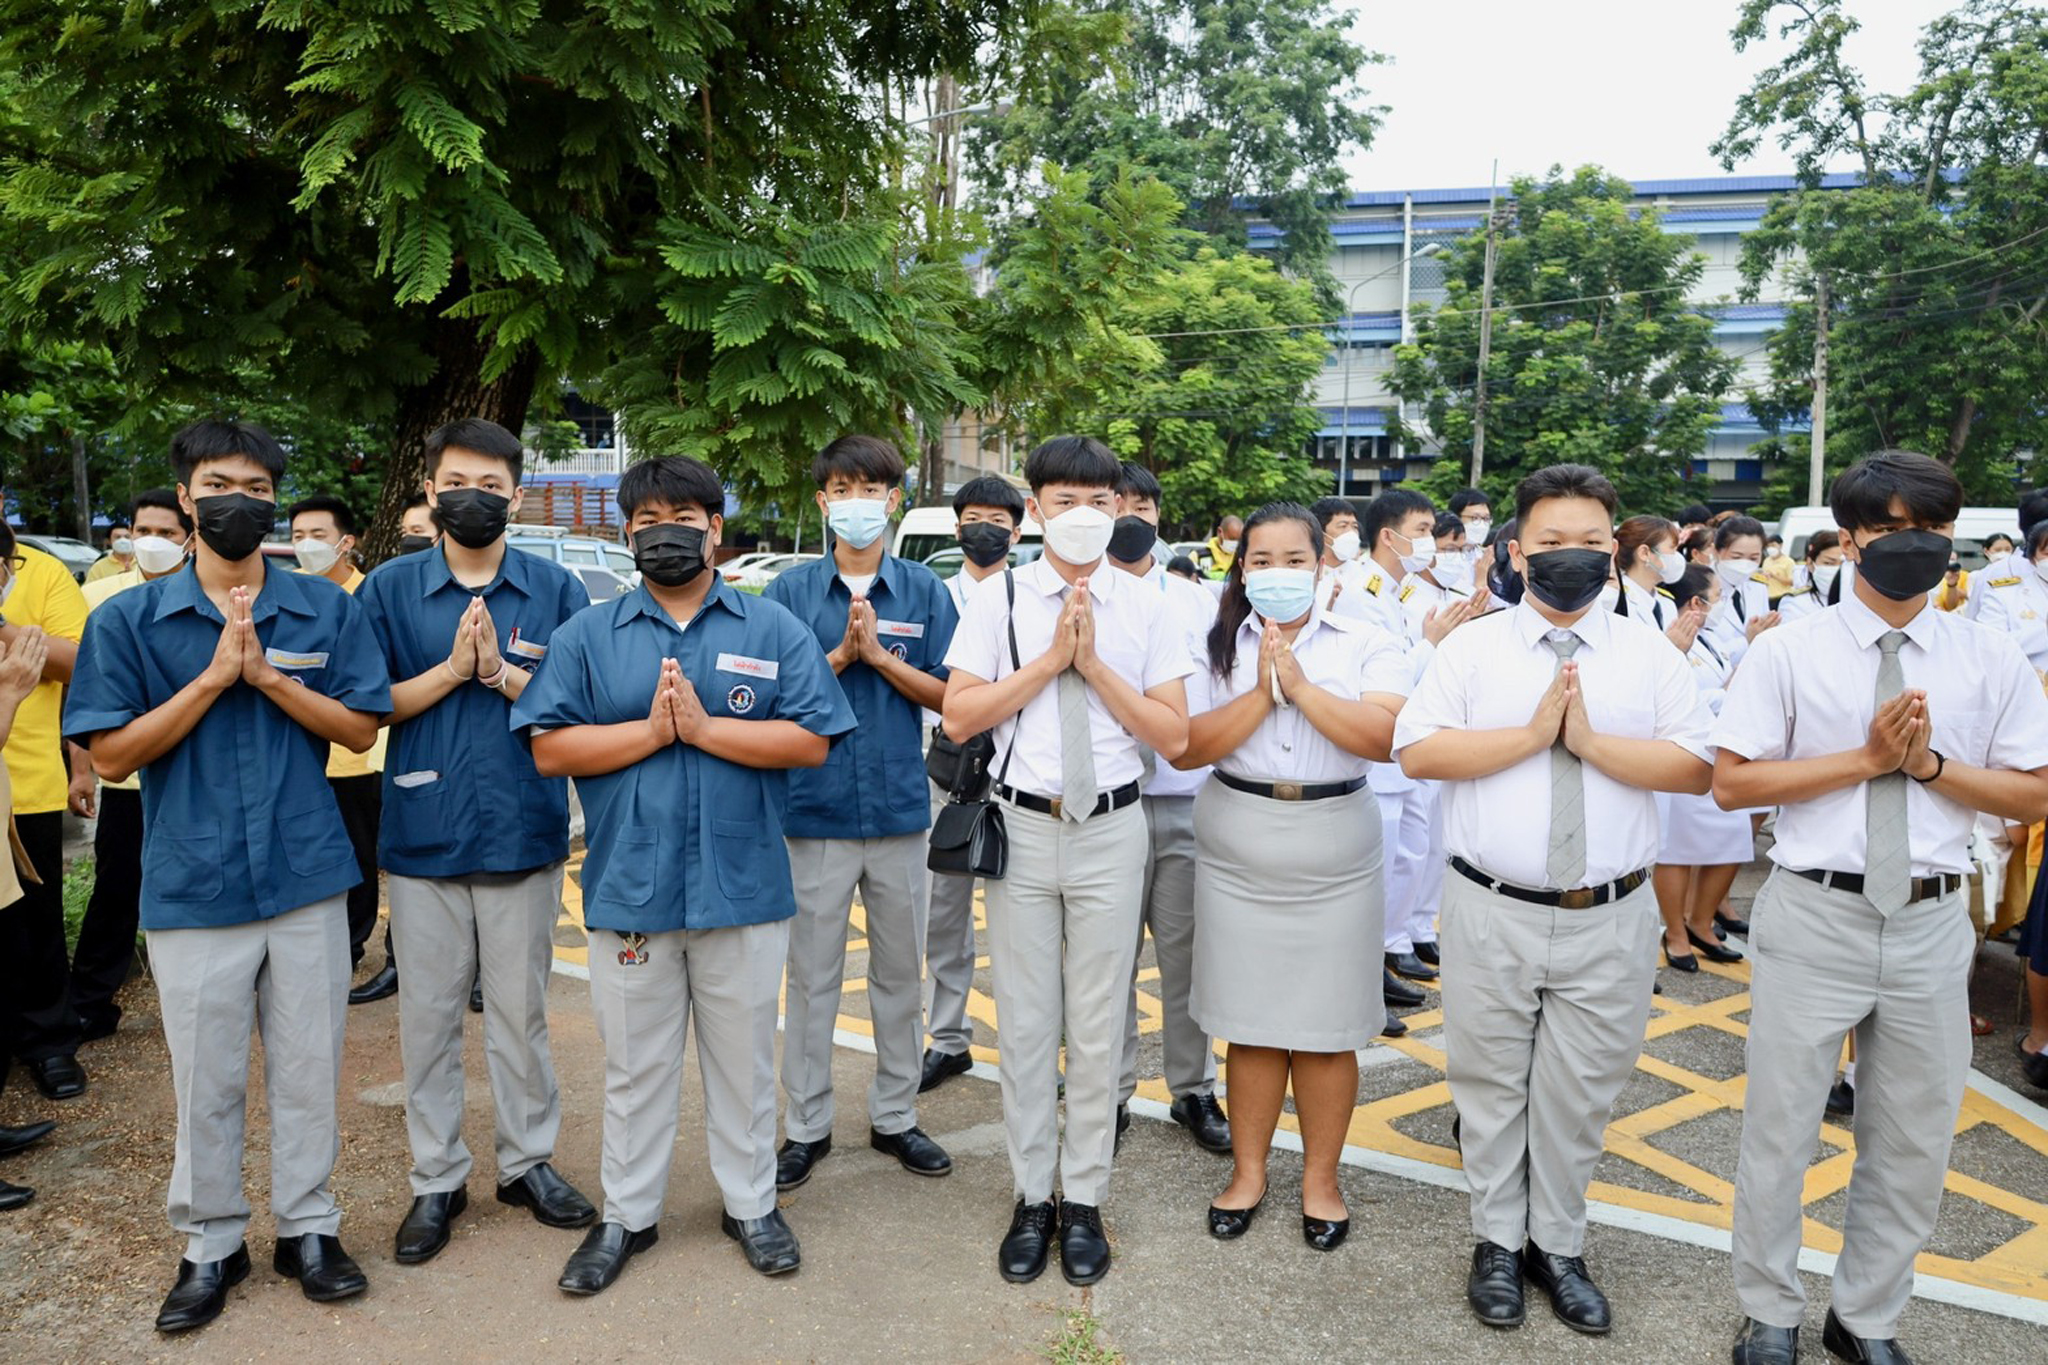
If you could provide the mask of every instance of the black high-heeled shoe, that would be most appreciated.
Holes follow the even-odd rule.
[[[1678,971],[1688,973],[1696,973],[1700,970],[1698,958],[1694,953],[1676,954],[1672,953],[1667,944],[1663,950],[1667,965]]]
[[[1302,1220],[1304,1241],[1313,1249],[1326,1252],[1334,1250],[1347,1239],[1351,1219],[1329,1220],[1315,1218],[1304,1214]]]
[[[1709,961],[1725,964],[1744,961],[1744,955],[1738,951],[1728,949],[1716,940],[1701,935],[1688,926],[1687,933],[1688,939],[1699,955],[1706,957]]]
[[[1212,1204],[1207,1209],[1207,1224],[1210,1235],[1219,1240],[1232,1240],[1242,1237],[1248,1230],[1265,1197],[1265,1190],[1251,1207],[1240,1209],[1225,1209]]]

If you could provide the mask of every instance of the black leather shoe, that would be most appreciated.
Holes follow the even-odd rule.
[[[336,1236],[325,1234],[305,1234],[300,1236],[278,1239],[272,1265],[278,1274],[299,1281],[305,1298],[315,1302],[331,1302],[360,1294],[367,1289],[367,1277],[344,1249]]]
[[[1334,1220],[1318,1219],[1305,1214],[1302,1217],[1302,1232],[1305,1243],[1313,1249],[1326,1252],[1335,1250],[1347,1239],[1350,1226],[1349,1218]]]
[[[1415,956],[1431,966],[1440,967],[1441,961],[1439,941],[1433,940],[1417,940],[1414,945]]]
[[[2026,1034],[2023,1030],[2014,1042],[2020,1058],[2023,1072],[2028,1082],[2038,1088],[2048,1089],[2048,1057],[2039,1052],[2029,1052],[2025,1046]]]
[[[1827,1114],[1838,1117],[1852,1117],[1855,1109],[1855,1091],[1853,1085],[1845,1078],[1838,1078],[1829,1091],[1825,1106]]]
[[[870,1144],[873,1149],[893,1157],[907,1170],[920,1176],[943,1177],[953,1170],[953,1160],[939,1145],[920,1129],[914,1126],[900,1133],[884,1135],[871,1129]]]
[[[1475,1247],[1468,1282],[1468,1303],[1482,1324],[1498,1328],[1514,1328],[1523,1325],[1525,1313],[1520,1253],[1490,1242],[1482,1242]]]
[[[917,1093],[928,1092],[953,1076],[964,1074],[971,1070],[973,1063],[971,1055],[967,1053],[946,1053],[928,1049],[923,1054],[921,1077]]]
[[[1406,1035],[1409,1031],[1408,1025],[1401,1019],[1395,1016],[1388,1015],[1379,1036],[1390,1038],[1398,1038]]]
[[[1611,1312],[1607,1299],[1589,1277],[1583,1257],[1556,1255],[1542,1251],[1532,1240],[1525,1248],[1522,1260],[1523,1268],[1531,1280],[1547,1294],[1555,1315],[1572,1330],[1591,1335],[1603,1335],[1611,1329]]]
[[[157,1331],[168,1333],[185,1331],[204,1326],[218,1317],[225,1306],[229,1289],[247,1278],[252,1266],[244,1244],[222,1260],[203,1263],[181,1260],[176,1283],[165,1300],[155,1322]]]
[[[999,1245],[998,1260],[999,1272],[1004,1280],[1014,1283],[1029,1283],[1038,1278],[1046,1266],[1056,1217],[1055,1203],[1050,1200],[1028,1206],[1020,1196],[1016,1203],[1010,1228]]]
[[[117,1031],[120,1012],[118,1008],[111,1008],[106,1013],[89,1016],[80,1014],[80,1042],[95,1041],[113,1036]]]
[[[48,1135],[56,1126],[54,1121],[43,1121],[18,1127],[0,1126],[0,1156],[8,1156],[28,1148]]]
[[[483,1014],[484,1005],[480,977],[473,981],[468,1003],[469,1012]]]
[[[1248,1230],[1265,1197],[1266,1192],[1262,1191],[1260,1197],[1250,1207],[1239,1209],[1225,1209],[1212,1204],[1207,1209],[1207,1225],[1210,1236],[1220,1240],[1233,1240],[1243,1236]]]
[[[1912,1365],[1911,1359],[1894,1339],[1859,1338],[1850,1334],[1831,1307],[1825,1320],[1823,1342],[1827,1350],[1851,1365]]]
[[[1397,975],[1418,981],[1431,982],[1440,978],[1438,970],[1422,960],[1415,952],[1411,951],[1406,953],[1385,953],[1385,967]]]
[[[1231,1133],[1227,1117],[1212,1093],[1200,1092],[1176,1097],[1169,1110],[1172,1120],[1189,1131],[1198,1145],[1212,1153],[1229,1154],[1231,1150]]]
[[[764,1276],[782,1275],[797,1270],[801,1262],[799,1242],[779,1209],[772,1209],[766,1216],[757,1219],[739,1220],[721,1212],[721,1230],[738,1242],[750,1266]]]
[[[1675,970],[1686,973],[1696,973],[1700,970],[1698,958],[1694,953],[1673,953],[1666,945],[1664,952],[1667,965]]]
[[[1708,961],[1725,964],[1743,961],[1745,956],[1740,952],[1726,947],[1714,938],[1702,936],[1688,927],[1687,932],[1688,939],[1700,956],[1704,956]]]
[[[396,994],[398,987],[398,974],[395,967],[388,964],[361,985],[350,990],[347,996],[347,1004],[358,1005],[374,1002]]]
[[[1428,998],[1425,991],[1398,978],[1389,970],[1384,970],[1384,1000],[1387,1008],[1414,1008],[1424,1004]]]
[[[1728,917],[1716,912],[1713,922],[1717,931],[1722,934],[1747,938],[1750,932],[1750,924],[1748,920]]]
[[[776,1188],[784,1192],[798,1188],[810,1179],[815,1167],[831,1150],[831,1136],[828,1134],[815,1142],[803,1142],[792,1139],[786,1140],[778,1152],[776,1163]]]
[[[1113,1153],[1120,1152],[1121,1146],[1131,1121],[1127,1103],[1117,1105],[1115,1124]]]
[[[1733,1365],[1796,1365],[1798,1357],[1798,1329],[1769,1326],[1747,1318],[1736,1336],[1731,1355]]]
[[[444,1249],[450,1239],[452,1220],[466,1210],[468,1203],[465,1188],[459,1187],[451,1191],[432,1193],[415,1197],[396,1234],[394,1256],[401,1265],[421,1264],[431,1259]]]
[[[579,1295],[594,1295],[609,1287],[619,1276],[629,1259],[658,1242],[658,1227],[653,1225],[638,1231],[630,1231],[618,1223],[600,1223],[592,1227],[566,1264],[557,1285],[566,1292]]]
[[[19,1186],[0,1179],[0,1211],[10,1210],[24,1206],[34,1198],[34,1190],[29,1187]]]
[[[1063,1274],[1070,1284],[1089,1285],[1101,1280],[1110,1268],[1111,1252],[1103,1228],[1099,1208],[1063,1200],[1059,1208],[1059,1240]]]
[[[584,1226],[596,1220],[597,1211],[585,1197],[559,1175],[549,1163],[541,1162],[513,1181],[497,1185],[497,1200],[503,1204],[528,1208],[539,1223],[556,1228],[571,1228]]]
[[[36,1087],[47,1100],[65,1100],[83,1095],[88,1087],[86,1074],[73,1055],[58,1056],[27,1061],[24,1065]]]

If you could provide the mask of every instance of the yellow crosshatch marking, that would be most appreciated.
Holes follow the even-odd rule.
[[[1749,966],[1701,962],[1701,973],[1716,978],[1726,993],[1700,1003],[1658,995],[1637,1072],[1670,1096],[1631,1110],[1629,1093],[1607,1131],[1603,1163],[1589,1193],[1594,1201],[1724,1231],[1731,1227],[1737,1122],[1747,1079],[1739,1070],[1725,1077],[1705,1074],[1659,1057],[1667,1040],[1682,1039],[1696,1047],[1722,1034],[1737,1051],[1747,1038]],[[2001,1138],[2007,1152],[2001,1168],[2022,1170],[2021,1183],[2043,1195],[2040,1200],[1969,1174],[1953,1158],[1934,1249],[1921,1255],[1920,1274],[2048,1304],[2048,1135],[2039,1111],[2025,1112],[1973,1087],[1966,1092],[1957,1128],[1957,1156],[1971,1134]],[[1448,1121],[1409,1122],[1451,1104],[1442,1051],[1433,1041],[1442,1023],[1441,1009],[1427,1008],[1402,1015],[1411,1032],[1369,1051],[1364,1091],[1378,1094],[1372,1078],[1391,1068],[1403,1079],[1392,1091],[1360,1102],[1349,1131],[1348,1145],[1456,1171],[1461,1161],[1448,1142]],[[1804,1245],[1830,1255],[1841,1250],[1840,1230],[1815,1210],[1846,1190],[1856,1153],[1853,1123],[1827,1120],[1804,1186]],[[864,1010],[866,937],[863,908],[856,902],[850,918],[847,975],[837,1027],[855,1035],[873,1036]],[[996,1009],[985,988],[986,952],[977,957],[977,984],[968,1001],[976,1061],[998,1064]],[[581,847],[571,855],[563,901],[576,931],[558,933],[557,959],[587,970],[588,950],[582,946]],[[1148,957],[1139,974],[1138,1005],[1141,1040],[1162,1028],[1156,971]],[[2003,1217],[1997,1234],[1945,1239],[1944,1232],[1972,1203]],[[1155,1066],[1146,1070],[1142,1051],[1137,1097],[1167,1104],[1172,1098]],[[1674,1139],[1678,1129],[1719,1117],[1724,1122],[1714,1138],[1687,1144]],[[1973,1256],[1942,1254],[1941,1247],[1958,1240],[1972,1243]],[[976,931],[985,931],[985,904],[976,895]],[[1281,1125],[1294,1132],[1294,1116],[1283,1112]],[[1227,1090],[1227,1063],[1221,1063],[1220,1088]]]

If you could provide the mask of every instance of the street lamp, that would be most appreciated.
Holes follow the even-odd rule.
[[[1402,257],[1385,269],[1354,282],[1347,293],[1345,312],[1343,316],[1344,375],[1340,437],[1339,497],[1348,497],[1348,473],[1351,433],[1351,380],[1354,358],[1349,333],[1357,292],[1360,288],[1408,266],[1413,260],[1443,254],[1443,244],[1431,242]]]

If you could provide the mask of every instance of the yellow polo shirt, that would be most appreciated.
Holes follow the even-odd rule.
[[[10,733],[1,751],[12,782],[12,810],[16,815],[61,812],[68,807],[69,767],[61,739],[62,682],[45,681],[37,685],[18,707]],[[21,562],[12,589],[0,611],[0,618],[11,625],[41,627],[48,635],[77,643],[82,639],[86,612],[84,594],[62,562],[42,551],[20,544],[16,552]]]
[[[388,729],[380,728],[372,748],[364,754],[358,754],[338,744],[331,747],[326,773],[329,778],[361,777],[381,773],[384,768]],[[353,596],[366,577],[360,570],[351,568],[350,576],[341,586]]]
[[[113,553],[108,553],[89,567],[84,581],[89,584],[119,575],[137,571],[131,555],[129,563],[123,564]]]

